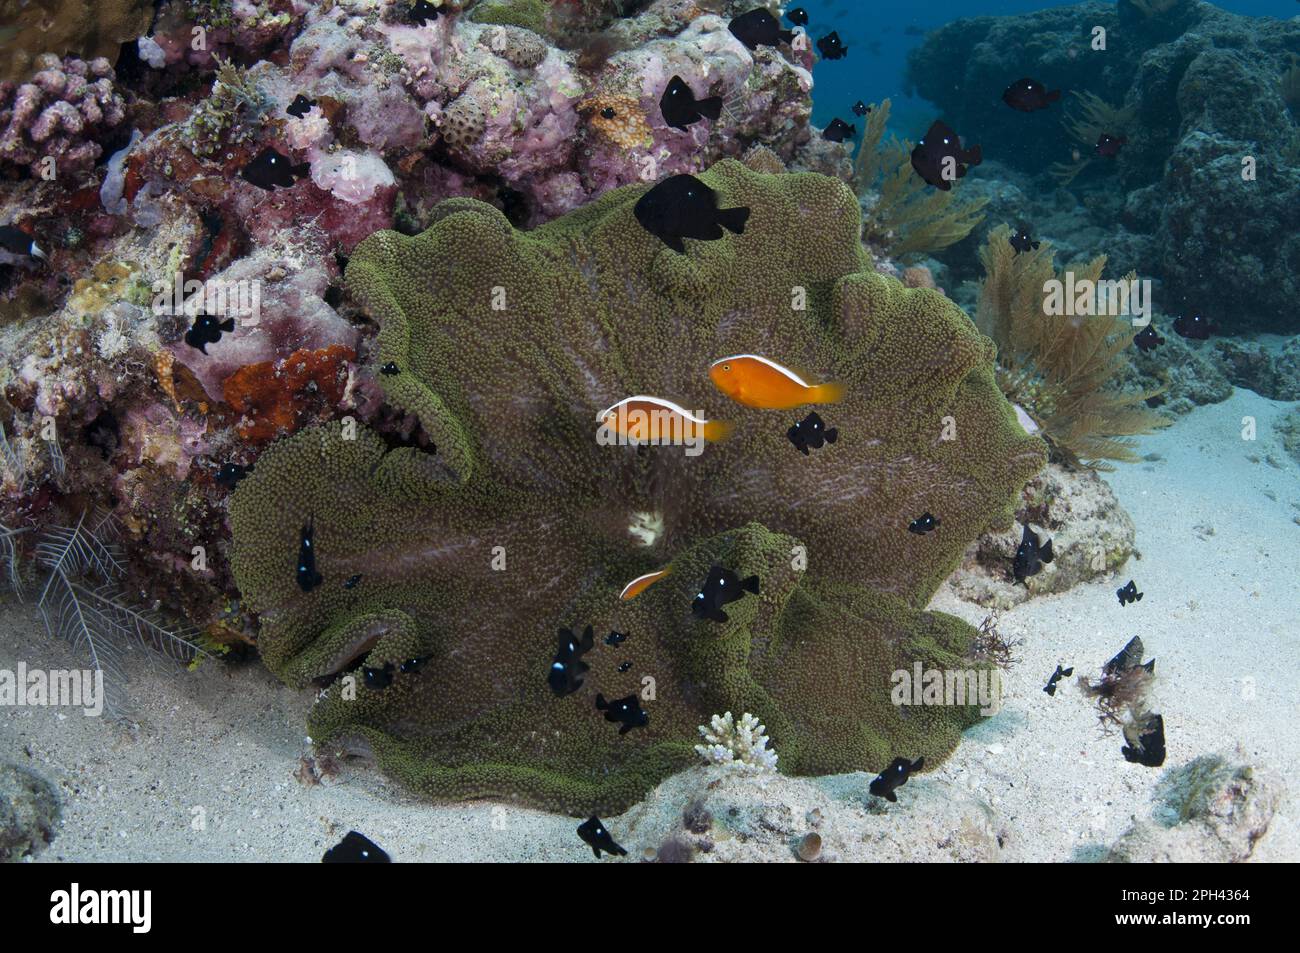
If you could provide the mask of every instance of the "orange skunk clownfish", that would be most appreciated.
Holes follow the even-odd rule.
[[[619,598],[624,601],[633,599],[650,586],[669,575],[671,571],[671,565],[662,569],[641,575],[634,579],[625,586],[621,592]]]
[[[737,402],[750,407],[764,409],[789,409],[803,405],[834,403],[842,399],[844,392],[843,386],[836,383],[810,384],[792,370],[764,357],[751,354],[741,354],[720,359],[711,365],[709,373],[711,380],[721,392]]]
[[[624,400],[602,411],[597,417],[600,423],[628,441],[643,444],[691,444],[699,441],[716,442],[725,439],[730,433],[732,424],[722,421],[708,421],[696,416],[673,402],[655,397],[639,395]]]

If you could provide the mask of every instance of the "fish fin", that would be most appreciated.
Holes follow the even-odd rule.
[[[660,236],[662,241],[671,249],[681,254],[686,254],[686,249],[684,239],[678,236],[674,236],[666,237]]]
[[[725,611],[720,608],[716,608],[707,616],[712,620],[721,623],[725,623],[729,621],[729,616]]]
[[[727,421],[713,420],[706,423],[703,429],[703,434],[706,441],[711,442],[718,442],[726,440],[730,437],[734,429],[734,425]]]
[[[889,802],[893,803],[897,803],[897,797],[894,791],[891,789],[884,794],[884,796]]]
[[[1048,103],[1057,102],[1061,97],[1061,90],[1057,90],[1053,91],[1049,91],[1045,96],[1045,101]]]
[[[625,724],[620,727],[619,732],[618,732],[620,736],[627,734],[633,726],[629,724]]]
[[[758,594],[760,590],[760,579],[758,575],[752,575],[741,582],[741,587],[754,594]]]
[[[976,144],[965,151],[965,157],[967,165],[979,165],[982,161],[982,145]]]
[[[810,456],[810,450],[806,444],[796,444],[796,448],[805,456]]]
[[[924,757],[916,759],[911,765],[911,771],[917,771],[922,770],[924,766]]]
[[[1074,671],[1073,667],[1062,670],[1062,675],[1066,677],[1072,676]]]
[[[723,106],[723,100],[721,96],[717,96],[696,101],[696,107],[700,114],[709,119],[714,121],[719,120]]]
[[[738,207],[736,208],[720,209],[717,214],[717,222],[723,227],[736,234],[743,234],[745,226],[751,214],[751,209],[747,207]]]
[[[836,403],[842,400],[845,394],[845,387],[841,384],[832,382],[819,385],[814,388],[811,403]]]
[[[781,40],[787,44],[793,44],[795,37],[794,31],[786,30],[782,30],[779,34]]]
[[[603,711],[608,709],[608,704],[601,693],[598,693],[596,699],[596,708]]]

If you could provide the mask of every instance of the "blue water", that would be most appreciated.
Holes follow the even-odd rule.
[[[1071,5],[1018,0],[988,0],[984,2],[957,2],[937,0],[924,4],[903,0],[788,0],[786,10],[800,5],[810,13],[809,34],[816,39],[835,29],[850,48],[847,57],[838,61],[823,60],[814,68],[814,123],[823,127],[837,116],[854,123],[851,106],[860,99],[869,103],[891,98],[893,106],[891,128],[899,134],[916,139],[935,117],[932,106],[905,93],[905,64],[908,51],[921,44],[925,37],[904,32],[910,27],[929,30],[964,17],[1016,14],[1050,7]],[[1237,14],[1283,18],[1300,17],[1300,4],[1294,0],[1225,0],[1214,5]]]

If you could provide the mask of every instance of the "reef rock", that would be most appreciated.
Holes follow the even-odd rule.
[[[682,772],[661,783],[645,800],[620,817],[606,821],[628,853],[626,862],[668,862],[679,860],[708,863],[798,862],[1004,862],[1014,859],[1014,848],[1005,821],[985,799],[950,781],[913,777],[891,805],[867,793],[872,775],[857,773],[813,780],[776,775],[744,775],[716,768],[701,767]]]
[[[945,583],[960,597],[994,609],[1007,609],[1036,595],[1064,592],[1075,585],[1117,570],[1134,553],[1135,525],[1103,478],[1092,470],[1072,470],[1051,463],[1024,488],[1014,527],[984,533],[967,548],[960,566]],[[1022,537],[1022,525],[1027,522],[1053,541],[1054,561],[1021,584],[1012,575],[1013,560]]]
[[[1265,835],[1285,795],[1285,784],[1277,773],[1239,762],[1239,756],[1206,755],[1165,773],[1156,791],[1154,808],[1150,819],[1140,819],[1110,848],[1109,862],[1132,863],[1240,863],[1249,859],[1260,839]]]
[[[909,75],[919,94],[934,102],[944,115],[962,117],[959,129],[978,130],[986,157],[1033,174],[1044,174],[1054,162],[1070,164],[1072,144],[1061,117],[1074,109],[1069,93],[1092,93],[1108,105],[1128,142],[1114,164],[1091,163],[1073,186],[1095,207],[1094,222],[1155,254],[1145,269],[1163,281],[1166,311],[1195,310],[1212,317],[1228,333],[1257,329],[1293,334],[1300,330],[1292,304],[1300,293],[1300,234],[1290,225],[1300,204],[1300,132],[1282,80],[1300,47],[1300,20],[1285,21],[1234,14],[1198,0],[1178,0],[1147,16],[1144,8],[1125,0],[1117,6],[1092,2],[1012,16],[962,19],[933,31],[909,59]],[[1027,115],[1005,108],[996,94],[1018,76],[1032,76],[1066,93],[1060,106]],[[1107,30],[1106,50],[1092,50],[1089,39],[1095,25]],[[1243,180],[1243,159],[1253,158],[1258,177]],[[1115,177],[1129,194],[1117,208]],[[1087,159],[1088,143],[1074,143]]]
[[[375,432],[343,423],[307,429],[270,447],[231,500],[232,568],[246,604],[262,615],[262,657],[275,674],[295,685],[393,665],[388,688],[338,680],[320,696],[309,726],[313,738],[362,737],[392,775],[432,797],[509,797],[573,813],[625,809],[671,772],[693,762],[698,726],[720,711],[753,712],[767,727],[784,771],[807,775],[881,768],[901,749],[935,764],[979,716],[974,706],[903,713],[889,701],[889,673],[914,664],[970,667],[971,626],[921,608],[979,533],[1010,521],[1012,501],[1045,461],[1045,445],[1022,430],[993,380],[993,346],[946,297],[875,274],[860,244],[860,207],[844,183],[816,174],[763,175],[726,159],[701,175],[725,206],[752,210],[743,233],[674,252],[640,226],[632,213],[646,186],[622,188],[544,227],[520,233],[493,207],[464,198],[443,203],[419,237],[383,231],[359,245],[347,266],[347,286],[380,327],[370,362],[388,405],[414,416],[436,452],[386,444]],[[707,368],[718,356],[757,350],[845,384],[845,401],[825,410],[842,435],[838,443],[804,458],[786,437],[795,416],[733,405],[711,385]],[[680,446],[600,445],[597,413],[633,394],[655,394],[735,423],[732,437],[691,456]],[[546,683],[562,628],[628,634],[618,650],[600,643],[584,660],[592,668],[576,693],[557,699]],[[715,562],[761,578],[761,594],[730,605],[726,624],[692,620],[690,602]],[[641,698],[650,722],[622,736],[596,709],[597,695]],[[303,592],[291,572],[302,529],[312,523],[321,584]],[[627,581],[671,563],[673,573],[630,601],[618,599]],[[944,514],[939,532],[910,534],[906,524],[925,509]],[[962,421],[954,439],[942,440],[948,415]]]
[[[57,792],[45,779],[26,769],[11,763],[0,764],[0,862],[17,862],[36,855],[46,848],[56,836],[60,817],[60,806]]]

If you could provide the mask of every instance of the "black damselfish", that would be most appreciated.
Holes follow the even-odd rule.
[[[400,374],[400,369],[395,362],[389,361],[380,367],[380,373],[388,376]]]
[[[640,707],[638,695],[634,694],[610,701],[606,700],[602,694],[598,693],[596,699],[596,710],[603,711],[606,722],[621,724],[618,734],[625,735],[634,728],[647,726],[650,715]]]
[[[589,666],[581,660],[582,656],[594,647],[594,634],[591,626],[586,626],[581,639],[576,638],[569,628],[559,630],[560,641],[558,649],[548,675],[548,683],[557,697],[563,697],[571,694],[583,685],[583,677],[589,670]]]
[[[206,345],[217,343],[221,338],[222,334],[233,332],[235,325],[234,318],[228,318],[223,321],[215,316],[204,314],[196,315],[193,325],[185,332],[184,339],[186,344],[206,354]]]
[[[782,29],[779,22],[767,8],[757,8],[733,19],[729,25],[730,32],[750,50],[756,50],[759,45],[777,46],[779,42],[792,43],[795,35],[792,31]]]
[[[857,133],[856,126],[848,124],[842,119],[834,118],[823,132],[823,138],[829,141],[838,143],[856,137]]]
[[[1160,767],[1164,763],[1166,756],[1166,743],[1163,718],[1161,714],[1151,713],[1125,726],[1123,731],[1127,744],[1122,747],[1121,751],[1126,761],[1150,767]]]
[[[14,256],[46,260],[47,256],[30,235],[15,226],[9,225],[0,226],[0,249]]]
[[[1057,682],[1063,677],[1068,677],[1073,675],[1073,667],[1064,668],[1059,664],[1047,683],[1042,690],[1049,695],[1054,697],[1057,689]]]
[[[634,214],[643,228],[660,239],[670,248],[679,253],[686,253],[684,239],[717,240],[724,237],[723,228],[735,234],[742,234],[751,212],[748,207],[719,209],[717,193],[693,175],[679,174],[664,180],[644,194],[634,207]]]
[[[603,851],[612,855],[624,856],[628,852],[615,842],[597,816],[593,815],[577,828],[577,832],[582,841],[591,847],[596,858],[600,859]]]
[[[1142,657],[1144,653],[1144,646],[1140,637],[1134,636],[1121,651],[1104,665],[1102,670],[1103,676],[1114,678],[1125,675],[1138,668],[1142,668],[1149,674],[1154,674],[1155,658],[1142,664]]]
[[[413,674],[420,671],[433,656],[420,656],[408,659],[402,662],[399,667],[399,671],[404,674]]]
[[[287,114],[296,118],[301,118],[305,116],[317,105],[317,101],[308,98],[303,94],[299,93],[292,102],[286,109]]]
[[[1014,558],[1013,569],[1015,579],[1019,582],[1024,582],[1026,578],[1036,575],[1042,570],[1043,565],[1051,563],[1054,558],[1052,540],[1048,539],[1046,543],[1041,543],[1038,537],[1026,523],[1023,528],[1022,540],[1018,547]]]
[[[796,448],[807,457],[811,449],[820,449],[827,443],[836,443],[838,436],[838,428],[826,428],[823,419],[814,411],[788,429],[787,437]]]
[[[837,31],[833,31],[829,34],[817,40],[816,45],[819,52],[823,58],[830,60],[836,60],[844,58],[847,54],[848,47],[842,41]]]
[[[1031,112],[1044,109],[1061,98],[1061,90],[1048,91],[1044,85],[1029,78],[1023,78],[1008,86],[1001,97],[1007,105],[1020,111]]]
[[[897,803],[895,789],[906,782],[912,773],[920,770],[924,764],[924,758],[919,758],[914,762],[900,757],[894,759],[889,766],[874,779],[869,786],[869,790],[872,795],[884,798],[892,803]]]
[[[1021,225],[1014,234],[1010,236],[1009,242],[1017,254],[1033,250],[1037,250],[1040,246],[1040,242],[1033,240],[1030,234],[1027,226]]]
[[[409,15],[411,20],[421,26],[424,26],[428,20],[436,19],[441,12],[441,8],[425,0],[417,0],[411,7]]]
[[[919,517],[911,521],[908,528],[910,532],[920,535],[926,534],[932,531],[941,524],[940,520],[932,515],[928,510]]]
[[[871,107],[859,100],[852,108],[855,115],[862,117],[868,115],[871,111]]]
[[[715,121],[720,117],[724,101],[720,96],[698,99],[689,85],[679,76],[674,76],[668,84],[660,101],[660,108],[665,121],[671,127],[684,130],[704,117]]]
[[[1103,132],[1099,137],[1095,149],[1097,155],[1104,157],[1116,157],[1119,153],[1123,145],[1127,143],[1126,137],[1120,136],[1117,137]]]
[[[377,690],[388,688],[392,685],[395,666],[390,662],[381,667],[363,667],[363,680],[366,687]]]
[[[1164,338],[1157,332],[1153,323],[1148,323],[1133,339],[1134,344],[1142,353],[1148,353],[1165,342]]]
[[[806,10],[801,7],[796,7],[786,12],[785,17],[789,22],[797,26],[806,26],[809,22],[809,16]]]
[[[310,519],[302,528],[300,535],[300,547],[296,571],[296,579],[301,590],[306,593],[311,591],[321,584],[323,577],[316,569],[316,555],[314,547],[314,530],[313,523]]]
[[[391,858],[386,852],[368,838],[356,831],[350,831],[339,844],[327,850],[321,858],[321,863],[391,863]]]
[[[1116,590],[1117,598],[1122,606],[1141,600],[1144,594],[1137,591],[1135,581],[1131,579],[1125,586]]]
[[[942,121],[936,120],[911,152],[911,163],[914,170],[929,184],[944,191],[950,190],[952,181],[965,176],[969,166],[979,165],[983,159],[980,145],[964,148],[958,135]]]
[[[232,463],[224,464],[217,472],[213,480],[220,485],[233,490],[242,479],[254,470],[254,464],[244,465]]]
[[[711,568],[703,588],[695,597],[692,604],[692,613],[695,618],[724,623],[730,618],[721,606],[740,600],[747,591],[754,594],[759,592],[760,579],[756,574],[741,581],[736,572],[715,564]]]
[[[350,590],[356,587],[360,582],[362,578],[362,574],[355,574],[347,579],[343,584],[344,589]]]
[[[611,631],[604,640],[604,644],[614,647],[621,645],[627,638],[626,634],[615,631]]]
[[[264,190],[273,191],[276,187],[289,188],[295,185],[297,180],[307,175],[309,170],[309,163],[293,164],[289,159],[272,148],[267,147],[240,170],[240,175],[247,181]]]
[[[1199,314],[1179,315],[1173,323],[1173,330],[1180,336],[1186,339],[1199,340],[1208,340],[1213,329],[1210,321]]]
[[[633,663],[629,660],[624,662],[619,665],[617,670],[621,673],[624,673],[631,669]]]

